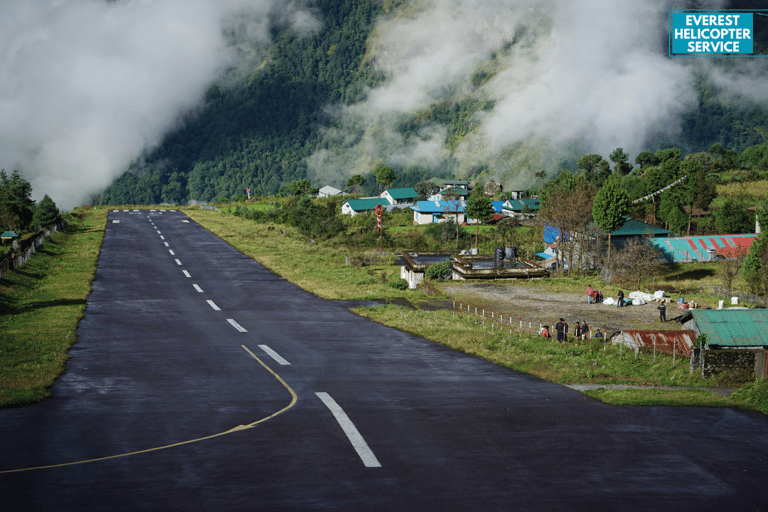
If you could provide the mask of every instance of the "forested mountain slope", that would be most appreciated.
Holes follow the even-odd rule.
[[[281,184],[303,178],[306,172],[304,161],[319,144],[318,127],[324,121],[323,105],[343,101],[353,101],[362,94],[363,87],[376,81],[372,69],[363,63],[367,39],[376,13],[382,10],[372,2],[351,0],[320,0],[316,3],[322,12],[323,28],[314,36],[301,38],[286,31],[277,34],[266,61],[243,82],[228,88],[212,86],[207,95],[205,106],[187,119],[182,128],[168,135],[162,144],[135,164],[96,200],[108,204],[144,204],[185,202],[189,200],[208,201],[218,196],[229,197],[234,194],[243,194],[248,186],[266,192],[276,192]]]
[[[243,194],[248,186],[254,193],[275,194],[283,184],[310,177],[316,186],[330,184],[342,188],[352,169],[369,177],[363,192],[374,192],[373,164],[380,162],[396,168],[398,179],[394,186],[407,186],[432,175],[495,178],[509,186],[531,186],[534,172],[541,178],[563,168],[574,169],[578,157],[590,152],[573,139],[558,148],[532,140],[517,141],[472,157],[471,163],[462,163],[467,138],[497,105],[489,84],[509,67],[510,55],[521,54],[543,39],[533,28],[516,27],[513,34],[501,38],[496,49],[475,63],[463,86],[446,82],[431,104],[395,113],[392,133],[386,134],[412,145],[439,145],[441,152],[432,165],[401,157],[386,161],[388,148],[383,142],[364,159],[360,155],[369,149],[368,137],[388,129],[371,120],[364,127],[341,122],[337,110],[364,102],[372,88],[387,81],[387,70],[371,52],[378,19],[414,19],[413,1],[317,0],[323,28],[313,35],[300,37],[275,25],[274,40],[265,59],[249,75],[232,85],[210,87],[205,104],[192,114],[156,148],[141,157],[118,180],[93,201],[105,204],[131,204],[204,202]],[[666,147],[679,147],[683,154],[708,150],[715,143],[737,152],[768,140],[768,114],[759,102],[726,94],[710,72],[697,73],[694,86],[697,102],[679,115],[679,129],[648,134],[642,148],[653,151]],[[330,155],[322,172],[312,172],[310,161],[319,154]],[[544,8],[537,14],[543,20],[549,15]],[[713,66],[734,67],[722,60]],[[756,40],[757,49],[765,43]]]

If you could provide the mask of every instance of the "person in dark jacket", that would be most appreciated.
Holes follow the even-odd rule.
[[[557,341],[561,343],[563,342],[564,338],[564,319],[560,317],[560,321],[555,325],[555,327],[557,334]]]
[[[623,291],[621,290],[619,290],[618,295],[618,307],[623,307],[624,295]]]
[[[666,306],[664,303],[660,303],[662,304],[657,308],[659,311],[660,317],[660,321],[665,323],[666,319]]]

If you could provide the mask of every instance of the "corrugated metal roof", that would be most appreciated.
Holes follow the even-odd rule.
[[[660,352],[670,353],[675,352],[682,355],[690,356],[691,350],[697,337],[695,331],[689,330],[667,331],[643,330],[623,330],[622,335],[614,339],[614,343],[621,341],[626,346],[636,351],[643,346],[653,347],[655,342],[656,350]]]
[[[645,235],[658,236],[663,236],[673,232],[671,231],[657,227],[629,217],[625,217],[625,223],[618,229],[610,233],[612,237]]]
[[[768,347],[768,310],[764,309],[730,310],[691,310],[699,331],[707,336],[707,345],[711,347],[728,347],[732,348],[745,347]]]
[[[378,205],[384,206],[389,205],[389,201],[385,199],[381,198],[367,198],[365,199],[350,200],[346,201],[351,209],[355,211],[359,211],[372,210]]]
[[[513,211],[518,212],[522,212],[526,208],[532,211],[540,209],[541,205],[539,198],[528,198],[526,199],[511,199],[507,201],[508,205],[503,208]]]
[[[457,201],[417,201],[416,206],[410,207],[413,209],[421,213],[445,213],[464,212],[464,204]]]
[[[652,239],[651,242],[660,249],[668,261],[710,261],[716,254],[727,258],[745,254],[758,235],[754,234],[739,234],[737,235],[714,235]],[[709,251],[714,249],[714,254]]]
[[[420,195],[411,187],[406,188],[400,188],[388,189],[384,192],[390,193],[389,194],[392,198],[397,200],[402,199],[416,198]]]

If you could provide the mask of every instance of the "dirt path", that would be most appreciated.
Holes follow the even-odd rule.
[[[601,304],[588,304],[584,293],[563,293],[553,292],[551,287],[532,284],[518,284],[513,282],[491,283],[460,282],[442,285],[441,290],[450,296],[463,301],[464,307],[469,303],[480,308],[485,306],[488,316],[491,308],[508,316],[518,319],[522,317],[526,327],[530,318],[537,329],[540,320],[546,325],[553,326],[562,316],[573,330],[577,321],[586,321],[593,330],[599,328],[608,332],[612,332],[623,329],[654,329],[679,330],[682,326],[677,322],[660,323],[657,303],[620,308]],[[676,317],[681,313],[672,305],[667,306],[667,320]]]

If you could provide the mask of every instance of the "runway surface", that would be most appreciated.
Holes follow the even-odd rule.
[[[729,409],[607,406],[571,389],[533,378],[358,317],[347,310],[349,304],[318,299],[265,269],[177,211],[111,211],[96,276],[66,372],[53,387],[54,398],[28,408],[0,410],[0,493],[3,510],[79,511],[316,510],[655,510],[768,510],[768,417]]]

